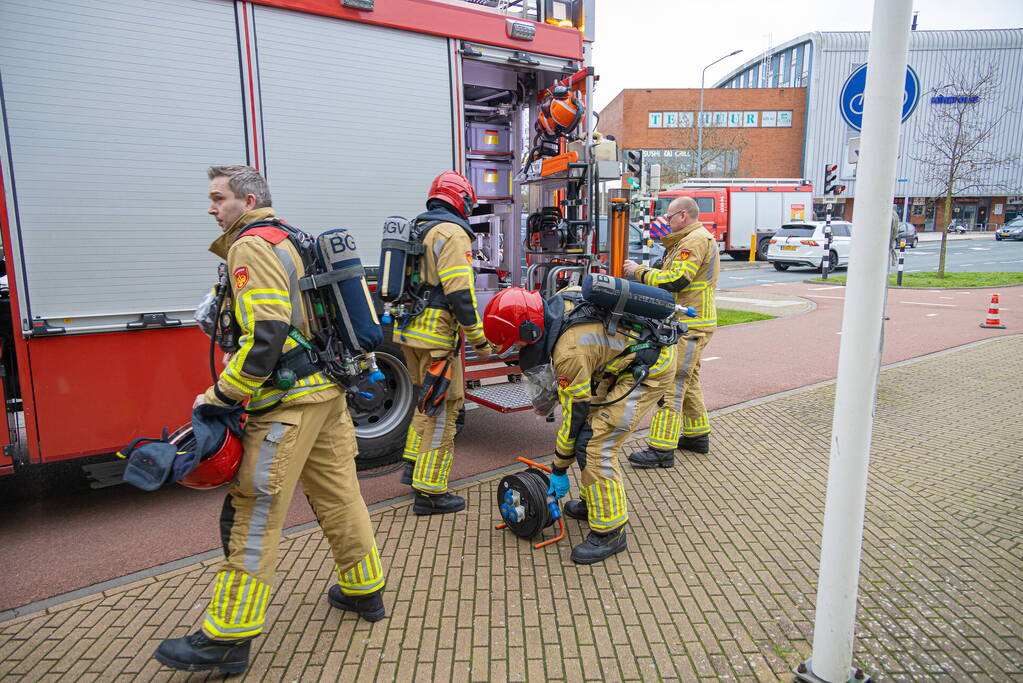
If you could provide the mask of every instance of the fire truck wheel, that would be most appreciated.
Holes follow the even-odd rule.
[[[359,451],[355,461],[358,470],[370,469],[398,462],[402,455],[408,428],[415,406],[415,392],[400,345],[387,340],[376,351],[377,365],[386,378],[374,384],[364,382],[359,385],[359,390],[371,394],[371,398],[349,396],[349,410],[355,427]]]
[[[770,242],[770,238],[774,235],[773,234],[758,236],[756,261],[767,261],[768,259],[767,255]]]
[[[734,260],[739,261],[748,261],[749,257],[749,251],[747,250],[743,251],[739,250],[731,250],[724,252]]]

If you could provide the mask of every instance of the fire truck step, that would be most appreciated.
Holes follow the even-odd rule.
[[[112,461],[88,464],[81,466],[89,480],[91,488],[96,489],[112,486],[124,483],[123,478],[123,474],[127,464],[127,460],[120,459]]]
[[[487,384],[466,391],[466,399],[501,412],[514,412],[529,409],[532,405],[526,391],[526,385],[521,382],[506,382],[495,384]]]

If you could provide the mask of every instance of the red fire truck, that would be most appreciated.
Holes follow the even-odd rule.
[[[672,199],[681,195],[693,196],[700,208],[700,220],[716,235],[720,250],[736,259],[748,260],[754,234],[757,235],[757,254],[760,260],[766,260],[767,245],[771,236],[785,222],[814,219],[812,186],[808,180],[799,179],[747,178],[701,178],[689,180],[659,193],[654,208],[654,215],[663,215]]]
[[[191,320],[195,306],[215,280],[216,259],[205,251],[218,231],[207,209],[205,168],[213,164],[248,163],[266,173],[278,214],[311,233],[342,226],[354,233],[368,271],[374,270],[385,216],[419,214],[430,179],[453,167],[471,178],[484,202],[473,221],[483,225],[476,252],[482,290],[521,282],[520,195],[519,150],[543,91],[562,81],[583,93],[595,80],[584,59],[584,41],[592,40],[593,0],[478,0],[160,0],[68,0],[58,3],[0,2],[0,168],[0,217],[6,278],[0,297],[5,429],[0,429],[0,475],[31,465],[111,453],[138,435],[155,436],[188,420],[192,398],[210,384],[210,343]],[[358,397],[350,404],[360,441],[360,467],[383,464],[399,454],[413,405],[413,392],[397,346],[388,340],[377,356],[387,381],[362,387],[372,398]]]

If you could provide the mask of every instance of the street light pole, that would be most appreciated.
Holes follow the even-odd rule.
[[[718,59],[704,67],[701,74],[700,97],[700,102],[697,122],[698,132],[697,173],[697,177],[702,177],[703,127],[702,119],[704,107],[704,92],[705,74],[707,69],[721,61],[742,52],[740,48]]]

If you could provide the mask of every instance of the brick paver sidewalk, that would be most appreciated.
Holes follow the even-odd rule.
[[[373,513],[388,573],[388,619],[372,626],[328,607],[323,595],[332,574],[325,543],[318,531],[298,533],[282,543],[280,582],[268,615],[268,633],[257,641],[246,680],[656,680],[791,680],[790,669],[809,655],[834,386],[799,391],[714,415],[713,453],[703,456],[688,454],[672,470],[626,471],[631,512],[630,551],[602,564],[579,568],[568,560],[569,548],[583,537],[579,522],[567,520],[568,539],[538,551],[508,532],[496,531],[495,477],[462,487],[469,509],[454,516],[414,517],[406,501]],[[1019,414],[1023,364],[1023,336],[996,339],[883,371],[876,416],[855,651],[856,663],[880,681],[1021,681],[1023,661],[1023,452]],[[186,680],[188,676],[162,669],[149,657],[160,639],[192,631],[201,617],[212,572],[212,560],[0,624],[0,678],[36,680]]]

